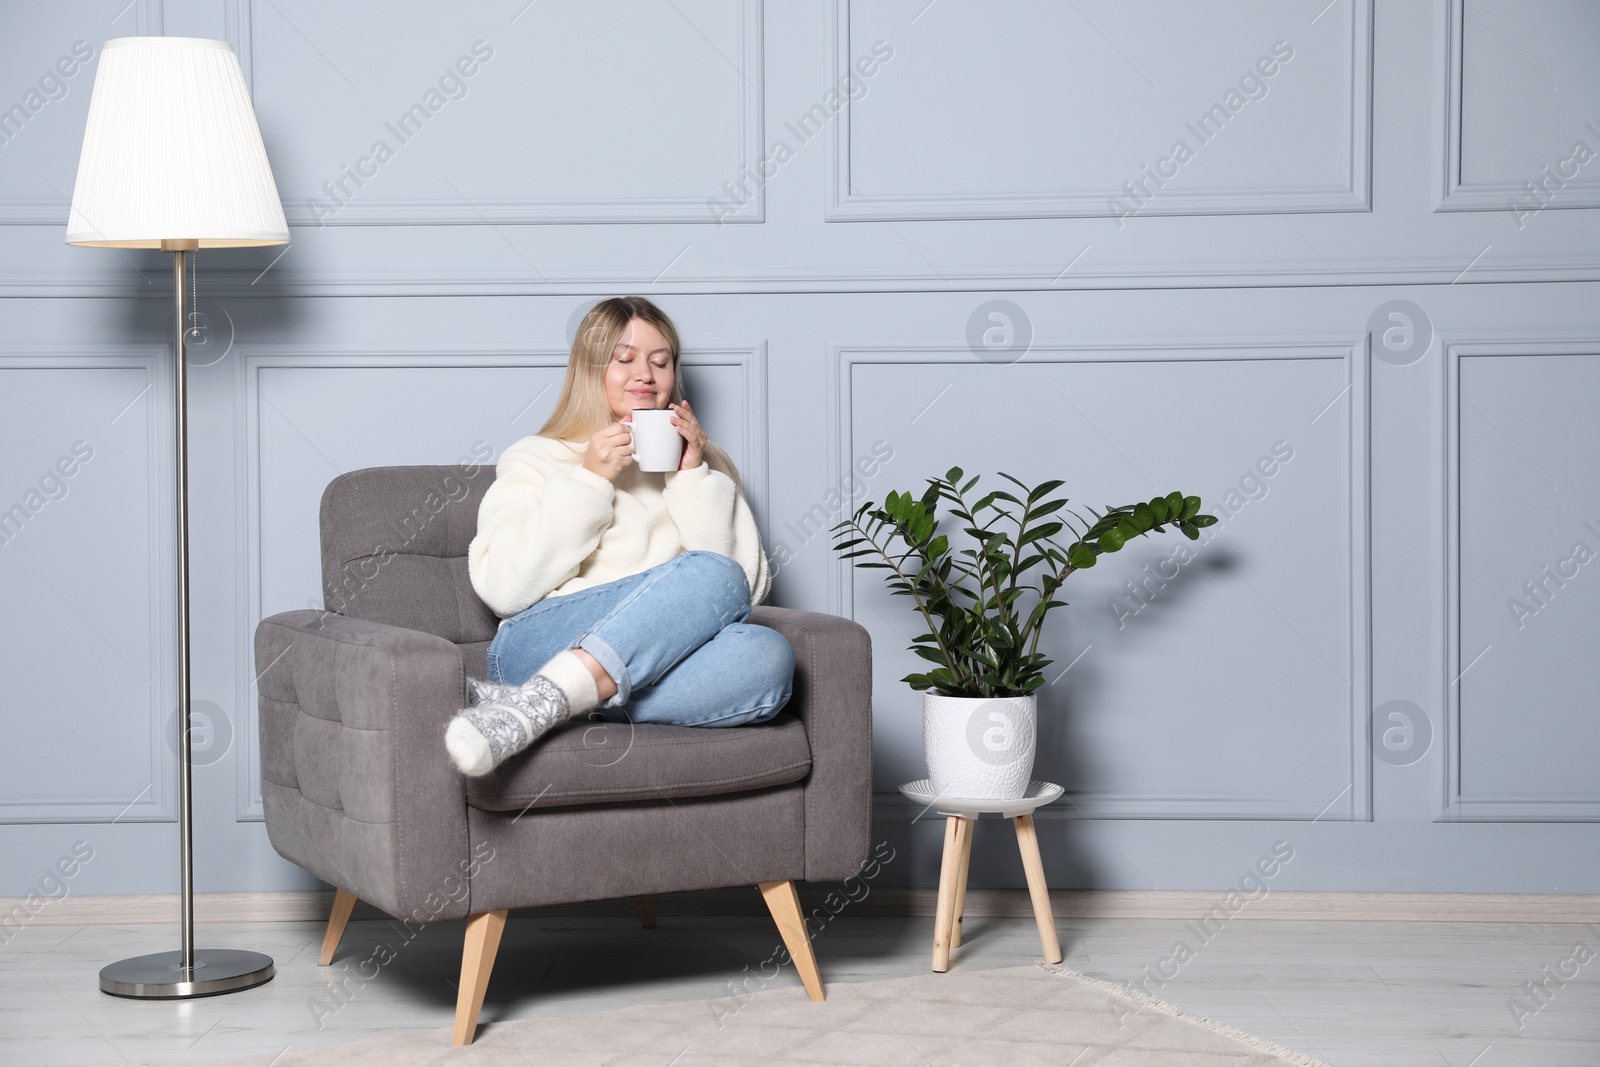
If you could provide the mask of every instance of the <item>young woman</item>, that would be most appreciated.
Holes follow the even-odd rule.
[[[455,716],[446,731],[446,748],[458,769],[471,777],[485,774],[556,725],[593,709],[606,720],[721,727],[764,721],[779,712],[791,695],[794,653],[778,631],[744,621],[768,591],[770,569],[732,461],[709,440],[684,396],[678,332],[662,310],[642,297],[616,297],[595,305],[577,331],[560,399],[541,431],[506,448],[480,507],[478,529],[468,553],[469,576],[478,595],[503,619],[487,653],[487,681],[471,680],[474,702]],[[634,464],[628,423],[634,408],[667,408],[684,443],[677,471],[644,473]]]

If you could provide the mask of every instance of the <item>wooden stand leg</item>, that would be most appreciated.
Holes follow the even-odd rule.
[[[945,973],[948,969],[963,853],[971,833],[973,819],[952,815],[947,818],[936,912],[932,970]]]
[[[808,932],[806,928],[797,892],[793,881],[759,883],[759,887],[811,1000],[824,1001],[824,993]]]
[[[652,896],[638,896],[633,899],[633,906],[643,929],[655,929],[657,924],[655,911]]]
[[[951,934],[951,950],[959,947],[962,942],[964,910],[969,873],[972,842],[974,835],[973,828],[969,826],[963,844],[954,910],[954,916]]]
[[[357,900],[357,896],[342,888],[337,888],[333,902],[318,962],[318,966],[326,966],[331,963]]]
[[[474,1039],[489,979],[501,939],[508,911],[500,910],[472,915],[467,922],[453,1038],[453,1046],[470,1045]]]
[[[1046,962],[1058,963],[1063,959],[1054,924],[1042,862],[1038,846],[1033,817],[1030,813],[1014,817],[1019,849],[1023,863]]]

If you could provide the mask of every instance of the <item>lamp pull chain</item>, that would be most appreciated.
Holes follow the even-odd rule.
[[[191,268],[191,291],[190,314],[191,325],[189,332],[190,337],[198,337],[202,331],[199,323],[200,315],[198,310],[197,289],[197,264],[198,248],[189,252],[189,257]]]

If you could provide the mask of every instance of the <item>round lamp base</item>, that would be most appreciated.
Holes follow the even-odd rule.
[[[193,955],[193,969],[182,967],[182,952],[176,950],[128,958],[106,966],[100,971],[99,983],[101,991],[115,996],[146,999],[190,998],[222,994],[255,987],[271,979],[276,971],[270,956],[251,951],[218,949],[196,950]]]

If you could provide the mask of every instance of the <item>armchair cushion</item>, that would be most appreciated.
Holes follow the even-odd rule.
[[[584,804],[648,801],[739,792],[794,782],[806,777],[812,764],[805,726],[795,715],[782,711],[766,722],[724,729],[664,725],[577,721],[550,733],[526,754],[513,758],[483,778],[467,779],[466,794],[469,805],[483,811],[522,811],[537,803],[539,809]]]

